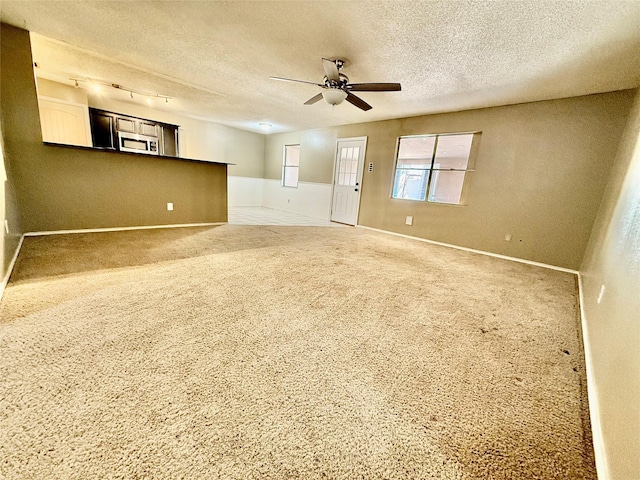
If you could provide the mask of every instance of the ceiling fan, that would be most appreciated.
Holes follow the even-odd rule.
[[[314,104],[323,98],[331,105],[336,105],[341,103],[345,100],[364,111],[369,111],[372,107],[366,102],[352,93],[357,91],[372,92],[400,91],[401,87],[400,83],[349,83],[349,78],[340,71],[345,64],[344,60],[338,59],[334,60],[323,58],[323,66],[325,75],[322,83],[318,83],[272,76],[271,79],[276,80],[312,84],[320,87],[324,90],[303,103],[306,105]]]

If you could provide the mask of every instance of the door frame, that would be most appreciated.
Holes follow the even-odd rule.
[[[330,213],[329,220],[332,221],[331,218],[333,214],[333,210],[335,190],[336,171],[338,164],[338,157],[339,149],[338,151],[339,142],[344,141],[363,141],[363,148],[364,150],[363,155],[362,168],[360,168],[357,175],[359,186],[359,190],[358,201],[356,209],[356,218],[354,226],[358,226],[360,204],[361,202],[364,172],[365,168],[367,148],[367,136],[360,136],[358,137],[353,137],[337,138],[334,151],[334,159],[331,194],[330,201]]]

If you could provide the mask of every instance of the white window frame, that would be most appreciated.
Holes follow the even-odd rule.
[[[281,186],[289,188],[297,188],[299,181],[299,174],[300,152],[300,144],[287,144],[289,145],[284,145],[283,150],[282,174],[281,181]],[[293,165],[288,162],[288,154],[287,156],[288,148],[297,147],[298,153],[298,165]],[[297,175],[295,175],[295,184],[291,183],[287,183],[287,169],[295,169]]]
[[[475,152],[477,148],[481,132],[475,131],[473,132],[464,132],[432,134],[409,135],[398,137],[396,149],[393,175],[390,195],[392,199],[399,200],[421,202],[426,202],[435,204],[456,206],[465,205],[465,194],[467,183],[467,172],[474,172],[473,164],[475,161]],[[466,169],[445,168],[441,169],[436,167],[437,162],[436,153],[438,146],[438,139],[441,137],[450,137],[458,135],[473,135],[472,143],[469,154]],[[418,167],[406,168],[398,168],[398,164],[400,148],[400,144],[403,138],[424,138],[426,137],[435,137],[434,145],[431,154],[431,164],[422,168]],[[433,182],[437,180],[439,172],[464,172],[464,177],[461,192],[459,203],[443,202],[429,199],[429,193]],[[422,198],[405,198],[394,195],[395,186],[398,173],[403,170],[422,171],[426,174],[426,179],[423,180],[424,185],[421,189]]]

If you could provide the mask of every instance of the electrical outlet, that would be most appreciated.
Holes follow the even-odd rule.
[[[512,238],[512,234],[508,233],[505,236],[505,241],[509,241],[510,242]]]
[[[407,216],[405,222],[405,224],[411,226],[413,223],[413,216]]]
[[[169,211],[173,211],[174,209],[174,204],[172,202],[168,202],[167,205],[167,210]]]

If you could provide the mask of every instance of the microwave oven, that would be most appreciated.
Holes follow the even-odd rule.
[[[158,137],[149,136],[120,131],[118,133],[118,147],[120,151],[131,152],[155,155],[159,155],[158,146]]]

